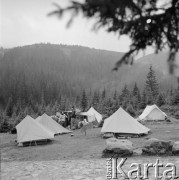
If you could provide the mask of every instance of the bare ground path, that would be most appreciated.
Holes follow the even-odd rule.
[[[22,180],[20,179],[27,180],[105,180],[107,171],[106,164],[106,159],[94,159],[90,160],[73,160],[41,161],[37,161],[31,162],[33,161],[19,162],[10,162],[2,163],[1,178],[3,180]],[[139,163],[142,165],[145,163],[155,163],[157,158],[155,157],[145,157],[141,158],[129,158],[124,165],[123,170],[126,172],[131,169],[130,166],[133,163]],[[158,158],[160,162],[165,165],[170,162],[174,163],[177,167],[177,175],[179,176],[179,157],[161,157],[163,158]],[[154,174],[155,170],[150,168],[149,173],[149,179],[154,179]],[[159,172],[161,176],[165,168],[161,168]],[[118,179],[123,179],[119,175]]]

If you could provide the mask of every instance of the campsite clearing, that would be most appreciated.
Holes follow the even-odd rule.
[[[22,161],[38,161],[57,160],[61,160],[84,159],[97,159],[101,158],[102,151],[105,147],[105,140],[101,136],[100,132],[101,128],[88,129],[86,137],[83,132],[82,134],[80,129],[73,132],[74,136],[70,136],[70,134],[67,134],[56,136],[50,143],[43,145],[24,147],[17,147],[15,142],[16,138],[16,134],[0,134],[1,142],[0,140],[1,158],[1,162]],[[176,120],[172,123],[162,122],[158,122],[151,124],[146,124],[144,125],[150,129],[152,133],[147,136],[140,138],[131,138],[130,141],[132,141],[135,147],[141,147],[146,140],[150,138],[157,138],[163,140],[169,140],[178,141],[179,137],[179,121]]]

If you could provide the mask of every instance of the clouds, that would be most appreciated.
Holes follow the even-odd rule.
[[[97,48],[124,52],[128,50],[130,42],[128,38],[124,37],[119,40],[117,35],[107,33],[103,29],[96,33],[91,30],[94,20],[87,21],[81,17],[78,17],[73,24],[68,30],[66,27],[68,17],[61,19],[56,18],[58,17],[47,17],[47,14],[55,8],[52,5],[53,0],[6,0],[2,0],[2,22],[1,26],[2,32],[2,38],[3,46],[8,47],[20,46],[30,44],[36,43],[47,42],[58,44],[75,44]],[[63,6],[69,1],[60,0],[56,2]]]

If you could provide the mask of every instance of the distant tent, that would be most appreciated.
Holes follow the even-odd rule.
[[[100,123],[102,119],[102,115],[96,111],[92,106],[87,112],[80,112],[76,115],[84,116],[87,116],[88,122],[92,122],[97,121],[97,123]]]
[[[102,115],[96,111],[92,106],[87,112],[88,113],[94,116],[95,120],[97,120],[98,123],[100,123],[102,119]]]
[[[95,120],[95,116],[94,115],[87,112],[81,112],[77,113],[77,116],[86,116],[87,117],[87,121],[90,122],[96,121]]]
[[[54,132],[54,134],[70,133],[72,131],[70,131],[59,124],[55,121],[49,116],[46,114],[42,114],[44,115],[37,117],[39,118],[36,118],[37,121],[44,126],[49,129],[53,132]]]
[[[151,130],[141,124],[137,121],[125,111],[120,107],[117,111],[104,121],[103,128],[102,126],[101,132],[121,133],[122,134],[146,134]]]
[[[47,139],[53,139],[54,137],[54,133],[42,125],[40,124],[31,117],[30,116],[26,116],[16,127],[17,131],[17,142],[20,143],[32,141],[42,140]]]
[[[165,120],[165,119],[167,116],[163,111],[158,108],[158,106],[156,106],[155,104],[150,106],[149,105],[147,106],[146,107],[143,112],[139,117],[138,120],[143,121],[150,120],[154,121],[152,120]]]

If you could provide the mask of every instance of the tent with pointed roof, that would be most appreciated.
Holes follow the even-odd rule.
[[[82,116],[86,116],[88,120],[88,122],[92,122],[97,121],[95,122],[100,123],[102,119],[102,115],[96,111],[92,106],[87,112],[81,112],[77,113],[77,115]]]
[[[96,119],[98,123],[100,123],[102,119],[102,115],[98,112],[92,107],[86,112],[92,115],[95,119],[95,121]]]
[[[151,130],[141,124],[137,121],[125,111],[120,107],[117,111],[104,121],[103,128],[102,126],[101,132],[105,133],[106,132],[116,133],[127,134],[138,134],[136,135],[142,134],[146,134]]]
[[[17,131],[17,142],[20,143],[32,141],[42,140],[47,139],[53,139],[54,137],[54,133],[42,125],[40,124],[31,117],[30,116],[26,116],[16,127]]]
[[[36,117],[37,122],[38,122],[44,126],[49,129],[53,132],[54,132],[54,134],[70,133],[71,131],[65,128],[52,119],[51,117],[46,114],[42,114],[44,115],[38,117],[37,119]]]
[[[153,121],[160,120],[165,120],[167,116],[162,110],[160,110],[158,106],[154,104],[155,105],[148,106],[150,105],[146,106],[146,107],[143,112],[139,117],[138,120],[140,121],[142,121],[153,120],[151,121],[155,120]]]
[[[87,117],[87,121],[90,122],[94,122],[96,120],[94,114],[88,113],[90,112],[81,112],[76,114],[78,115],[76,116],[86,116]]]

